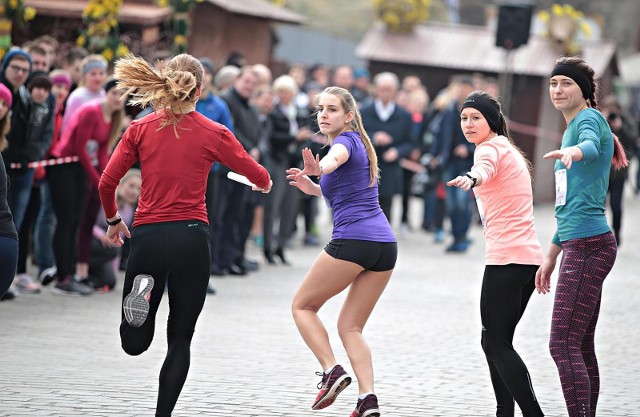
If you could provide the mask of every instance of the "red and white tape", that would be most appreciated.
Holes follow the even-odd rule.
[[[28,168],[36,168],[42,166],[42,167],[47,166],[57,165],[75,162],[79,160],[79,156],[68,156],[66,157],[55,158],[51,159],[38,161],[29,162],[27,165]],[[8,168],[14,169],[18,169],[22,168],[22,163],[11,163]]]

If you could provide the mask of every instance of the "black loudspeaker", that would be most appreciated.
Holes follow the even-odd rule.
[[[499,12],[496,39],[496,46],[504,48],[508,50],[514,49],[526,44],[528,41],[532,17],[533,5],[500,5]]]

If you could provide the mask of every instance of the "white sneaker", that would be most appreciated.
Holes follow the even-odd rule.
[[[20,293],[25,294],[35,294],[41,292],[41,285],[35,281],[33,277],[25,273],[15,276],[13,283],[15,287]]]

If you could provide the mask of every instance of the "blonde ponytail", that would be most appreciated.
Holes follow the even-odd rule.
[[[171,125],[178,136],[177,127],[183,116],[181,109],[184,103],[197,101],[197,90],[202,84],[204,71],[200,61],[188,54],[181,54],[174,57],[168,62],[164,70],[154,68],[145,60],[130,54],[115,63],[114,77],[119,80],[118,85],[126,89],[130,104],[137,105],[142,107],[151,106],[156,110],[164,110],[167,116],[161,125],[161,128]]]

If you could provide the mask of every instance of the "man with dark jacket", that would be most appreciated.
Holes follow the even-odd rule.
[[[475,146],[467,141],[460,125],[460,107],[467,96],[474,90],[471,78],[467,76],[460,76],[454,82],[458,84],[456,100],[446,107],[443,111],[440,127],[436,134],[433,153],[442,170],[444,183],[460,175],[465,175],[473,165],[473,157]],[[473,204],[471,193],[463,190],[458,187],[446,187],[446,206],[451,225],[451,230],[454,240],[452,244],[447,247],[447,252],[466,252],[470,244],[467,234],[471,224]]]
[[[11,90],[13,98],[11,112],[11,127],[7,136],[8,148],[2,153],[6,165],[11,186],[7,197],[16,227],[19,232],[28,203],[31,191],[34,169],[26,167],[28,163],[39,159],[39,146],[32,146],[30,122],[32,103],[30,95],[24,84],[31,70],[31,58],[23,49],[15,48],[7,52],[0,68],[0,81]],[[19,168],[10,168],[12,164],[20,164]]]
[[[245,245],[249,235],[253,221],[254,209],[258,202],[259,195],[250,191],[249,187],[227,179],[228,168],[221,166],[219,174],[219,188],[217,197],[214,233],[214,244],[212,260],[213,265],[212,270],[212,275],[223,275],[227,273],[234,275],[245,275],[248,270],[257,269],[258,263],[244,259]],[[244,148],[256,161],[260,161],[260,152],[258,148],[261,125],[257,110],[250,104],[250,100],[258,84],[258,76],[251,66],[244,66],[230,88],[220,96],[228,105],[233,121],[235,135]]]
[[[375,92],[375,101],[361,110],[363,124],[372,141],[377,155],[380,172],[379,197],[380,205],[388,220],[392,224],[391,214],[393,196],[401,193],[403,185],[403,173],[399,160],[409,155],[415,146],[412,131],[412,119],[409,113],[396,104],[395,100],[399,87],[399,81],[396,75],[390,72],[384,72],[375,76],[374,80]]]

